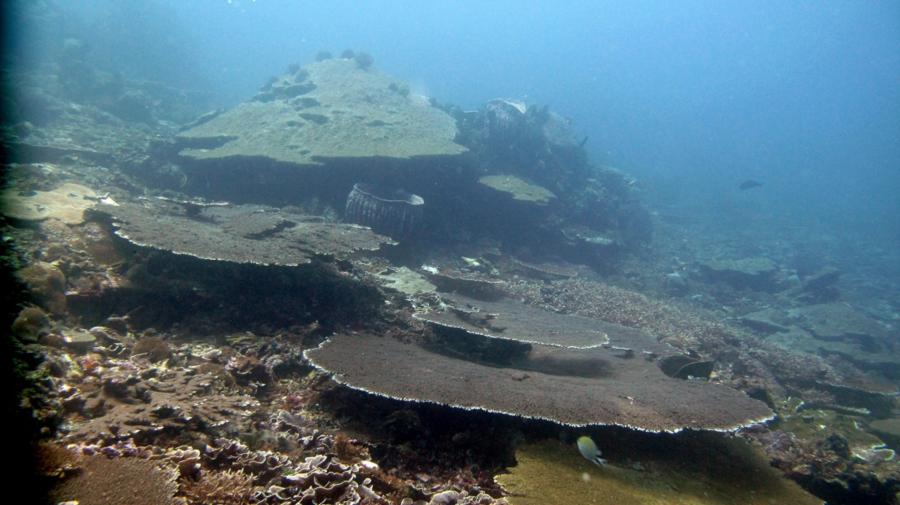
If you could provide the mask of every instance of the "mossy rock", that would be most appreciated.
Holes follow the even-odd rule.
[[[769,465],[764,457],[746,443],[737,439],[720,438],[709,445],[702,443],[712,438],[702,437],[689,440],[682,446],[669,447],[667,454],[654,456],[648,448],[630,456],[641,462],[623,466],[613,463],[600,468],[582,458],[575,447],[555,441],[545,441],[521,446],[516,454],[517,466],[510,469],[510,473],[499,475],[495,479],[507,492],[510,505],[725,505],[768,505],[776,503],[789,503],[793,505],[822,504],[821,500],[809,494]]]

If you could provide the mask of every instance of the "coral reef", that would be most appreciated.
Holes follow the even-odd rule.
[[[452,118],[425,103],[418,103],[390,91],[391,78],[371,68],[372,58],[358,52],[355,59],[323,59],[306,67],[304,75],[292,74],[283,76],[256,98],[180,134],[180,138],[190,145],[203,146],[185,148],[181,154],[197,160],[213,160],[234,157],[262,157],[295,165],[320,165],[328,159],[385,157],[405,159],[424,156],[455,156],[466,150],[453,141],[457,131]]]
[[[48,329],[50,325],[50,321],[46,313],[38,307],[30,306],[22,309],[11,325],[12,334],[20,339],[31,340],[37,340],[41,333]]]
[[[440,292],[453,293],[483,301],[495,301],[506,297],[502,281],[484,276],[447,267],[437,270],[422,269],[429,281],[433,283]]]
[[[493,338],[540,344],[577,348],[591,348],[609,344],[613,334],[635,332],[629,329],[598,320],[577,316],[563,315],[527,306],[514,300],[507,298],[496,301],[479,300],[456,294],[443,294],[442,298],[452,305],[446,310],[436,310],[415,314],[416,318],[441,327],[459,329],[468,333]]]
[[[191,207],[160,200],[150,199],[135,203],[122,203],[116,206],[104,205],[97,209],[112,218],[117,235],[137,245],[204,259],[242,263],[295,266],[311,262],[315,256],[344,257],[360,250],[375,250],[390,241],[361,226],[325,222],[320,218],[262,206],[237,205],[204,207],[194,215]]]
[[[495,99],[475,112],[440,106],[378,71],[364,52],[347,52],[271,79],[254,98],[230,110],[205,113],[176,133],[174,124],[160,122],[164,91],[86,69],[83,43],[65,42],[59,77],[38,76],[12,98],[18,123],[1,128],[13,162],[5,165],[3,273],[28,296],[5,293],[14,416],[32,423],[15,432],[41,437],[39,490],[54,487],[53,499],[114,503],[334,503],[469,504],[530,503],[647,502],[704,503],[815,502],[778,476],[780,472],[833,503],[896,503],[898,491],[896,306],[848,299],[861,289],[860,270],[828,259],[790,259],[764,244],[707,247],[710,234],[686,236],[681,227],[657,227],[672,240],[648,248],[652,224],[634,180],[613,167],[592,166],[571,122],[545,107]],[[572,448],[546,439],[578,437],[566,424],[590,431],[611,463],[605,468],[588,467]],[[740,441],[714,431],[735,432],[764,450],[774,470]],[[511,463],[517,447],[519,462],[500,489],[491,479]],[[376,186],[406,189],[401,198],[365,190]],[[380,232],[404,238],[392,248]],[[339,223],[342,217],[376,228]]]
[[[60,392],[65,411],[72,416],[71,423],[62,430],[68,440],[90,441],[105,440],[151,440],[170,433],[175,434],[190,430],[207,430],[229,424],[233,426],[249,422],[250,410],[259,403],[252,397],[213,387],[219,381],[214,373],[193,373],[189,370],[169,370],[159,365],[137,368],[130,361],[111,359],[102,360],[96,355],[88,355],[80,360],[81,377],[73,381]]]
[[[770,419],[772,414],[765,405],[727,387],[701,382],[687,381],[668,377],[652,362],[641,356],[632,356],[608,349],[570,350],[535,345],[521,364],[503,367],[491,364],[482,364],[444,355],[416,344],[403,343],[391,337],[376,337],[368,335],[335,335],[318,348],[306,351],[305,355],[315,366],[334,375],[335,380],[350,387],[393,398],[503,413],[528,418],[545,419],[568,425],[620,425],[648,431],[679,431],[685,428],[721,430],[731,430]]]

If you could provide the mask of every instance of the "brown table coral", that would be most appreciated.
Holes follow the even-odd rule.
[[[617,425],[655,432],[675,432],[685,429],[731,430],[768,419],[773,415],[765,405],[725,386],[671,378],[664,374],[655,363],[640,356],[624,356],[618,351],[602,348],[583,350],[563,349],[537,345],[514,366],[504,367],[452,357],[427,349],[421,345],[367,335],[335,335],[319,347],[305,352],[305,356],[317,367],[333,375],[335,380],[352,388],[397,399],[428,402],[468,409],[491,411],[529,418],[544,419],[567,425]],[[577,369],[579,375],[565,375],[567,370]]]
[[[254,264],[293,266],[309,263],[315,256],[343,258],[361,250],[374,250],[391,241],[362,226],[329,222],[321,218],[258,205],[211,205],[205,206],[154,199],[145,199],[135,203],[123,203],[117,206],[101,205],[99,211],[111,217],[117,235],[137,245],[205,259]]]
[[[326,159],[383,157],[402,159],[420,156],[455,156],[467,150],[453,141],[458,131],[452,117],[429,104],[426,98],[408,93],[408,88],[374,68],[361,68],[354,60],[340,58],[317,62],[273,80],[253,99],[179,134],[180,138],[193,146],[180,153],[195,160],[211,160],[240,157],[255,157],[295,165],[319,165]]]

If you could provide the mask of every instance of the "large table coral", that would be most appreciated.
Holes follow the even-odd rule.
[[[451,156],[463,153],[466,149],[453,141],[457,131],[454,119],[428,103],[427,99],[408,93],[408,87],[373,68],[361,68],[354,60],[341,58],[321,61],[280,77],[268,85],[252,100],[179,134],[192,147],[182,150],[183,155],[198,160],[211,160],[235,157],[258,157],[296,165],[316,165],[327,159],[384,157],[403,159],[419,156]]]
[[[111,217],[117,235],[137,245],[205,259],[254,264],[292,266],[309,263],[316,256],[342,258],[361,250],[375,250],[391,240],[374,233],[368,228],[356,225],[327,222],[321,218],[258,205],[200,205],[193,203],[179,203],[155,199],[146,199],[136,203],[125,203],[116,206],[102,205],[99,210]]]
[[[441,327],[459,329],[471,334],[492,338],[573,348],[590,348],[608,344],[610,340],[610,333],[625,333],[632,334],[641,332],[594,319],[579,316],[559,314],[526,305],[518,301],[508,298],[492,301],[476,299],[458,294],[445,294],[441,296],[454,306],[449,310],[433,310],[417,314],[415,317]]]
[[[335,380],[350,387],[393,398],[434,403],[468,409],[491,411],[529,418],[545,419],[568,425],[617,425],[655,432],[674,432],[686,429],[731,430],[768,419],[773,414],[765,405],[733,389],[705,382],[676,379],[666,376],[655,363],[638,355],[629,356],[612,349],[565,349],[535,345],[529,354],[511,366],[505,367],[471,361],[443,354],[413,343],[405,343],[393,338],[367,335],[335,335],[318,348],[306,351],[305,356],[317,367],[332,374]]]

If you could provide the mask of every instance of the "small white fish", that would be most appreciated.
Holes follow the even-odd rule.
[[[577,446],[581,455],[588,460],[601,467],[607,463],[605,459],[601,457],[601,452],[593,440],[587,436],[582,436],[577,439]]]

